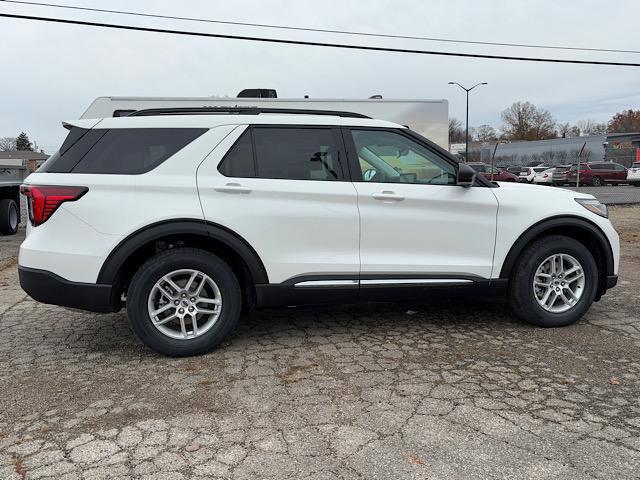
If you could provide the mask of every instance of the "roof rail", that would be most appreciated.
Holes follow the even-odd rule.
[[[150,116],[173,115],[199,115],[222,114],[255,115],[262,114],[288,114],[311,115],[320,115],[370,119],[371,117],[359,113],[340,111],[301,109],[277,108],[249,107],[222,107],[212,106],[210,107],[190,107],[168,108],[158,108],[138,110],[131,113],[127,111],[118,111],[114,112],[114,116]]]

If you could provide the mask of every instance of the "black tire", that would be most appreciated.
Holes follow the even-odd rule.
[[[592,186],[597,187],[602,186],[604,183],[600,177],[594,176],[592,179]]]
[[[573,324],[583,316],[591,305],[596,295],[598,286],[598,271],[596,263],[590,251],[581,243],[571,238],[559,235],[550,235],[537,240],[528,245],[521,254],[511,273],[509,285],[509,296],[512,308],[518,316],[529,323],[543,327],[559,327]],[[535,299],[533,291],[533,284],[534,276],[539,265],[548,257],[560,253],[565,253],[574,257],[582,266],[585,276],[585,289],[580,299],[570,310],[562,313],[552,313],[542,308]]]
[[[640,183],[633,183],[630,185],[633,185],[635,187],[640,187]]]
[[[237,279],[230,267],[221,259],[207,251],[191,248],[177,248],[160,253],[149,260],[137,271],[131,281],[127,297],[127,313],[131,327],[137,337],[146,345],[160,354],[175,357],[195,356],[211,352],[233,332],[239,320],[242,304],[242,293]],[[193,269],[205,273],[216,283],[224,300],[220,315],[211,328],[201,336],[189,339],[174,339],[164,334],[153,325],[147,307],[149,295],[155,283],[165,274],[181,269]]]
[[[0,202],[0,234],[7,235],[12,235],[17,234],[19,222],[19,210],[16,202],[12,199],[2,199]]]

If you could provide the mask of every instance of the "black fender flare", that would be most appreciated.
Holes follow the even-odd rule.
[[[592,235],[598,242],[604,253],[604,257],[606,272],[600,272],[604,275],[613,275],[614,269],[614,260],[611,246],[606,236],[597,225],[583,218],[576,216],[561,215],[542,220],[528,228],[517,240],[512,246],[508,253],[502,266],[499,278],[509,278],[512,269],[517,259],[526,246],[535,238],[546,232],[562,228],[578,229]]]
[[[257,253],[245,239],[231,230],[221,225],[196,219],[174,219],[155,223],[144,227],[130,234],[115,247],[104,262],[97,279],[97,284],[113,284],[126,260],[137,250],[150,242],[170,235],[193,234],[216,240],[232,250],[242,259],[248,268],[254,284],[268,284],[268,277],[265,267]]]

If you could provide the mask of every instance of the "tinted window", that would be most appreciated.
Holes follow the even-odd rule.
[[[104,134],[106,130],[91,130],[73,127],[66,138],[59,150],[55,153],[39,168],[38,172],[65,173],[70,172],[80,160],[95,144]]]
[[[608,168],[606,164],[590,164],[589,167],[593,170],[599,170],[608,169]]]
[[[262,178],[329,181],[343,179],[343,174],[339,160],[338,145],[332,129],[328,128],[265,128],[260,127],[252,129],[255,150],[256,176]]]
[[[486,170],[486,169],[485,165],[479,164],[471,164],[467,164],[477,172],[485,172]]]
[[[430,150],[409,138],[397,133],[375,130],[352,130],[352,135],[358,157],[363,182],[438,184],[443,185],[456,183],[456,170],[454,166]]]
[[[220,173],[228,177],[239,177],[243,178],[256,176],[254,158],[252,145],[251,132],[248,128],[239,138],[223,159],[218,169]]]
[[[144,128],[140,129],[121,129],[101,130],[105,133],[82,158],[72,171],[76,173],[107,174],[139,174],[147,172],[153,169],[204,133],[207,129],[153,128]]]
[[[615,170],[620,171],[624,171],[625,169],[625,167],[623,165],[619,164],[614,164],[614,166]]]

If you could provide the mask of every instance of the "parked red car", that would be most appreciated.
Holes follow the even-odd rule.
[[[606,184],[615,184],[626,183],[627,172],[627,168],[620,164],[609,162],[591,162],[572,165],[567,176],[567,182],[571,184],[576,184],[579,169],[579,180],[580,184],[584,184],[596,186],[600,186]]]
[[[518,177],[506,170],[501,170],[497,168],[481,162],[470,162],[466,164],[468,165],[481,175],[489,180],[497,181],[502,182],[516,182],[518,179]]]

